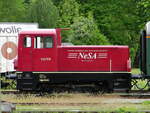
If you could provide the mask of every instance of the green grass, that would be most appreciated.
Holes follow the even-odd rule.
[[[135,113],[139,110],[135,107],[125,107],[127,106],[119,108],[116,110],[115,109],[115,113],[127,113],[130,112]]]
[[[17,112],[26,111],[41,111],[45,112],[47,111],[51,112],[51,111],[55,112],[62,111],[66,113],[69,113],[75,111],[73,112],[78,111],[83,111],[88,113],[89,112],[95,112],[93,111],[101,113],[103,112],[106,113],[114,112],[115,113],[125,113],[129,112],[131,113],[135,113],[139,112],[142,113],[143,110],[143,113],[146,109],[148,111],[150,107],[149,103],[148,105],[142,104],[134,104],[128,103],[120,105],[116,103],[116,105],[112,104],[106,104],[93,106],[85,105],[80,106],[76,105],[72,106],[55,106],[49,105],[45,106],[39,105],[34,105],[30,106],[32,105],[20,106],[18,105],[16,109]]]
[[[140,69],[136,68],[134,68],[131,70],[132,74],[140,74],[140,72],[141,74]]]
[[[148,101],[144,101],[143,104],[146,105],[150,105],[150,101],[146,100]]]

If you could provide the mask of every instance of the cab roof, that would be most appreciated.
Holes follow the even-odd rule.
[[[56,29],[35,29],[33,30],[24,30],[19,33],[20,34],[28,34],[26,35],[31,34],[56,34]]]

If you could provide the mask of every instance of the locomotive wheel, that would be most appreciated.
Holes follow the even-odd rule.
[[[36,91],[45,92],[51,93],[53,90],[50,86],[50,84],[39,83],[36,88],[37,88]]]
[[[25,72],[27,73],[24,73],[20,76],[18,76],[17,83],[17,88],[18,90],[27,91],[36,91],[36,89],[38,81],[37,77],[35,76],[31,73]]]
[[[98,87],[97,91],[102,94],[106,92],[108,93],[112,91],[113,90],[109,88],[109,82],[107,81],[103,81],[96,84],[97,89]]]

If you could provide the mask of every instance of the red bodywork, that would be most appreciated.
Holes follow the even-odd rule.
[[[60,35],[61,29],[38,29],[40,30],[28,31],[23,31],[19,34],[18,53],[18,58],[17,62],[17,66],[15,65],[17,71],[30,72],[30,71],[35,72],[130,72],[131,67],[130,65],[129,50],[128,46],[62,46],[61,43],[61,37]],[[52,48],[35,48],[35,37],[39,37],[38,36],[45,38],[50,36],[51,38],[52,36],[53,44]],[[24,37],[29,37],[31,38],[31,42],[30,47],[24,47]]]

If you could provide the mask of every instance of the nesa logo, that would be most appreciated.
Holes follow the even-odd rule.
[[[17,33],[22,29],[20,27],[12,26],[8,27],[0,27],[0,34],[8,33],[9,34]]]
[[[78,58],[81,59],[79,58],[84,59],[96,59],[97,58],[96,53],[79,53],[79,54]]]

